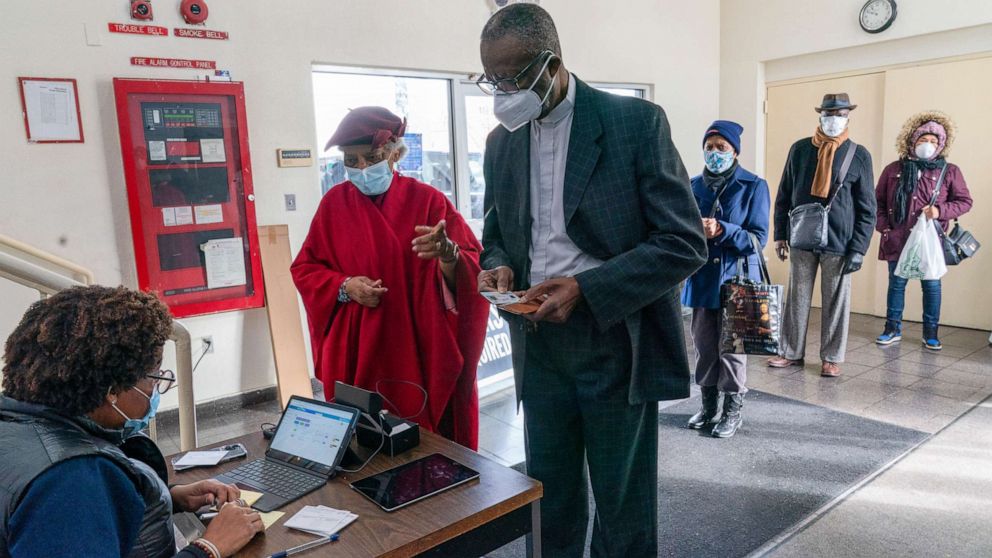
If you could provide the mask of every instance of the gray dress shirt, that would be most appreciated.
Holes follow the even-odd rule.
[[[560,277],[570,277],[582,272],[600,266],[603,262],[581,251],[567,235],[563,201],[565,172],[575,103],[576,78],[571,74],[566,98],[545,117],[531,123],[530,166],[530,205],[532,218],[530,256],[531,262],[530,285],[534,286],[548,279]]]

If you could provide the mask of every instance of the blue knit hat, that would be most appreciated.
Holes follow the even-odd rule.
[[[737,154],[740,155],[740,138],[744,128],[739,124],[735,122],[726,120],[715,120],[708,128],[704,136],[703,141],[704,146],[707,139],[714,135],[718,135],[724,138],[731,144]]]

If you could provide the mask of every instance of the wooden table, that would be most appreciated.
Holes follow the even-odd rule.
[[[422,430],[420,446],[396,457],[381,455],[374,458],[362,472],[354,474],[343,473],[331,480],[325,487],[281,508],[286,514],[262,534],[257,535],[237,556],[242,557],[266,557],[275,552],[313,540],[316,536],[285,528],[284,523],[305,505],[322,505],[355,513],[360,517],[343,530],[339,542],[302,554],[301,558],[312,556],[361,557],[452,556],[464,557],[483,555],[529,533],[535,532],[533,556],[539,556],[539,501],[543,494],[543,487],[539,482],[441,437]],[[480,472],[478,479],[390,513],[384,511],[348,486],[351,482],[435,452],[444,454]],[[178,473],[171,471],[171,457],[168,461],[172,483],[188,483],[212,477],[241,465],[246,460],[237,460],[214,467],[198,468]],[[217,446],[240,442],[249,450],[248,460],[264,457],[268,444],[259,432],[216,444]]]

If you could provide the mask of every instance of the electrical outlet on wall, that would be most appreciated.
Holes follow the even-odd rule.
[[[296,198],[295,194],[284,194],[285,202],[285,207],[287,211],[296,211],[297,207],[296,202]]]

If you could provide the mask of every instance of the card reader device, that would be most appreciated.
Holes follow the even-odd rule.
[[[334,387],[334,399],[336,403],[359,409],[363,412],[356,428],[357,441],[359,445],[374,450],[382,446],[381,452],[393,457],[419,445],[419,425],[414,422],[392,415],[382,409],[383,400],[380,394],[352,386],[338,381]],[[380,424],[373,424],[369,417],[373,418]]]

